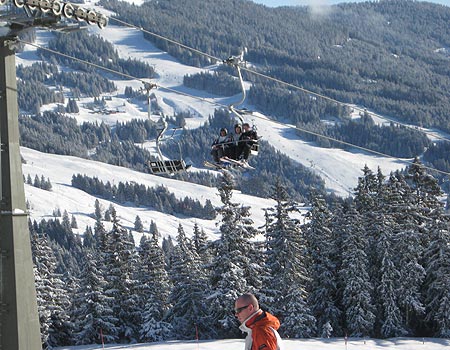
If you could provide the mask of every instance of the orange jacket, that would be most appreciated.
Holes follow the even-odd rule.
[[[280,344],[278,342],[276,334],[276,330],[280,327],[279,319],[267,312],[260,310],[256,314],[246,321],[244,323],[241,328],[242,330],[246,331],[251,338],[252,345],[251,346],[251,350],[275,350],[279,349]]]

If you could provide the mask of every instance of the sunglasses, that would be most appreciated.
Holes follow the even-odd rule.
[[[242,311],[250,306],[250,304],[247,305],[242,307],[236,308],[234,310],[235,314],[238,314],[242,312]]]

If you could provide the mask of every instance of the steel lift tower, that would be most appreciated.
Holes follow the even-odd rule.
[[[0,350],[41,350],[42,348],[29,231],[19,144],[18,108],[15,57],[15,52],[20,34],[35,27],[43,27],[53,30],[67,30],[73,27],[65,20],[72,18],[92,24],[97,24],[101,29],[108,23],[105,16],[92,10],[86,10],[78,5],[53,0],[0,0],[0,159],[1,166],[0,199]]]

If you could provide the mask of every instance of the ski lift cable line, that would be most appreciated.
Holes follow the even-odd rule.
[[[269,119],[272,123],[302,132],[334,142],[361,150],[382,157],[394,159],[407,164],[413,164],[413,161],[406,159],[397,157],[373,150],[327,136],[296,126],[281,122],[270,118],[266,118],[253,114],[252,117],[263,120]],[[147,81],[119,71],[112,69],[81,59],[42,46],[37,44],[20,39],[16,40],[24,44],[33,46],[40,49],[45,50],[54,54],[62,56],[99,69],[105,70],[111,73],[126,77],[132,80],[140,81],[147,85],[148,81]],[[214,105],[221,108],[228,109],[229,106],[220,103],[216,101],[212,101],[206,98],[200,97],[180,91],[159,85],[157,87],[171,92]],[[422,164],[423,167],[429,170],[446,175],[450,176],[450,172],[439,170]]]
[[[333,98],[284,81],[249,68],[239,63],[239,68],[247,72],[272,81],[291,88],[339,105],[353,109],[388,121],[426,134],[440,140],[450,142],[450,139],[428,131],[421,128],[419,130],[414,126],[393,119],[386,116],[375,113],[376,112],[369,111],[365,108],[352,104],[340,101]],[[174,40],[164,36],[150,31],[138,26],[126,22],[114,17],[108,18],[117,22],[125,26],[136,29],[166,41],[215,61],[223,62],[224,60]]]
[[[144,79],[138,78],[129,74],[125,73],[109,68],[72,56],[60,52],[37,44],[20,39],[17,39],[18,42],[22,42],[24,44],[30,45],[35,47],[70,59],[93,67],[107,71],[114,74],[122,76],[128,78],[132,80],[136,80],[141,82],[144,84],[148,84],[148,81]],[[158,84],[156,87],[178,94],[197,99],[203,102],[207,102],[219,106],[226,107],[226,106],[213,101],[208,100],[207,98],[203,98],[196,96],[180,91],[163,86]]]
[[[124,25],[141,31],[151,35],[158,38],[169,42],[188,50],[194,52],[198,54],[206,57],[212,60],[218,61],[222,62],[222,59],[216,57],[189,46],[181,43],[177,41],[166,37],[156,33],[146,30],[143,28],[126,22],[114,17],[110,17],[109,19],[117,22]]]

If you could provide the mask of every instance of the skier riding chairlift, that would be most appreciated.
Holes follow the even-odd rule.
[[[235,140],[237,149],[235,160],[241,160],[239,159],[242,155],[246,162],[250,154],[257,155],[259,150],[258,138],[256,131],[256,127],[253,125],[250,129],[250,124],[244,121],[243,115],[252,113],[245,109],[237,109],[235,106],[242,105],[246,98],[246,91],[245,89],[241,71],[241,65],[244,64],[243,57],[245,49],[239,56],[231,56],[222,62],[236,68],[241,87],[242,95],[240,100],[230,104],[228,108],[230,111],[239,121],[235,126],[235,130],[238,124],[241,128],[242,133],[239,137],[239,140]],[[245,125],[246,130],[242,129]]]

